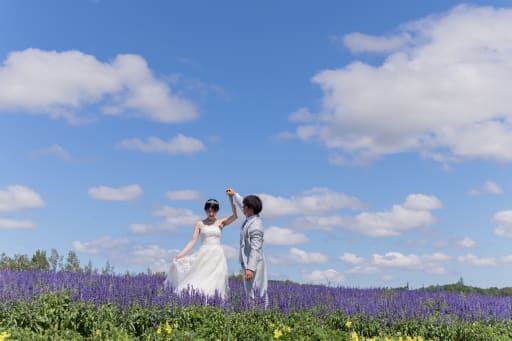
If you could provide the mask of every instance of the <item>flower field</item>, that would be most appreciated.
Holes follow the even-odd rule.
[[[0,340],[394,340],[444,340],[512,340],[512,297],[454,293],[435,290],[364,289],[320,286],[270,281],[269,286],[269,305],[266,310],[262,302],[250,302],[244,295],[241,281],[230,279],[230,298],[224,301],[217,297],[205,297],[197,293],[176,293],[170,288],[163,288],[163,275],[104,275],[63,271],[55,272],[0,270]]]

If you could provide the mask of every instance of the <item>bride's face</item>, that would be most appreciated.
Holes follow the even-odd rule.
[[[211,220],[215,219],[216,218],[216,214],[218,212],[216,211],[212,208],[208,208],[205,212],[207,216],[208,219]]]

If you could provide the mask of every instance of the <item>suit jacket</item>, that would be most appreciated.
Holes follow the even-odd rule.
[[[261,295],[266,294],[268,280],[266,263],[263,251],[264,233],[263,223],[259,216],[252,217],[252,218],[243,225],[240,232],[240,246],[239,259],[241,264],[242,270],[252,270],[254,273],[254,278],[250,281],[248,290],[252,292],[248,294],[253,294],[253,290],[258,289]],[[241,207],[242,198],[237,194],[237,201]]]

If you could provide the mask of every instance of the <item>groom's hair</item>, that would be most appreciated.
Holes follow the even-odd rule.
[[[259,214],[262,210],[263,207],[261,199],[258,196],[254,195],[247,195],[243,200],[243,205],[253,210],[255,214]]]

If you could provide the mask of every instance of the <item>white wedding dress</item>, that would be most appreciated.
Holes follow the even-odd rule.
[[[201,292],[206,295],[211,296],[218,294],[225,299],[229,293],[228,278],[228,271],[227,262],[221,242],[221,228],[217,225],[203,225],[200,230],[201,244],[200,250],[190,255],[182,257],[179,260],[173,259],[169,272],[165,281],[165,285],[170,285],[178,291],[194,289]]]

